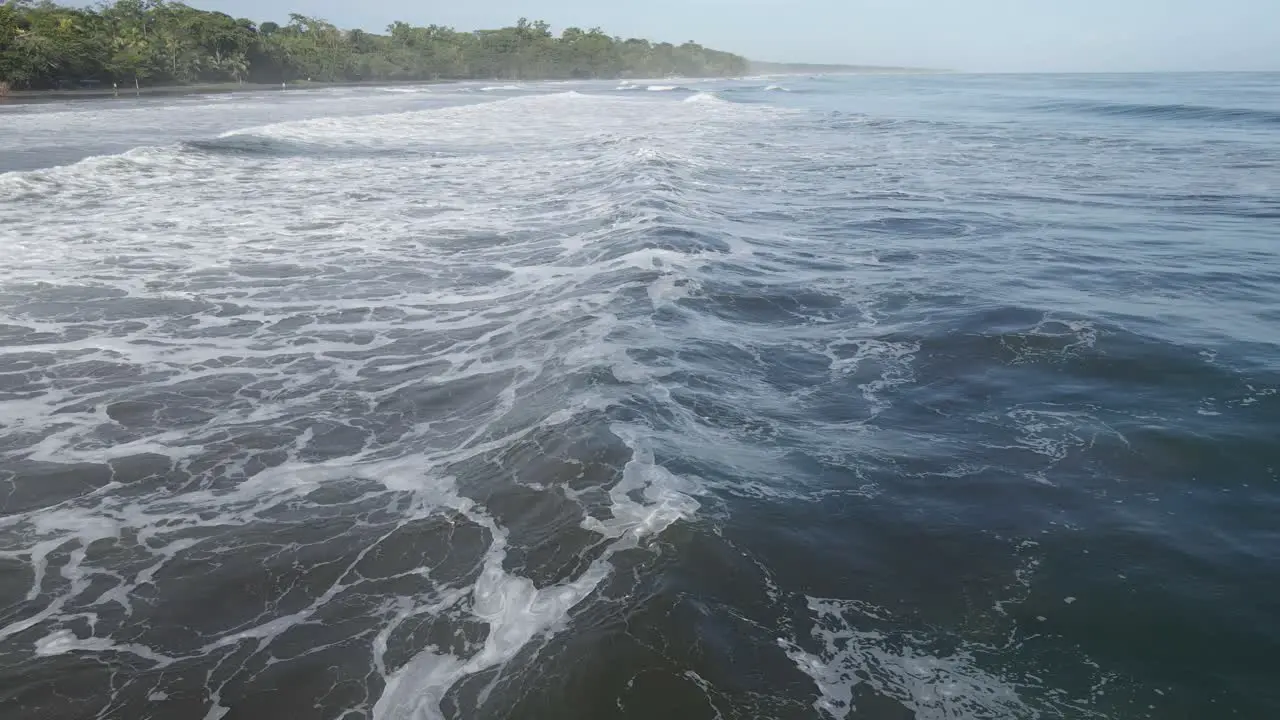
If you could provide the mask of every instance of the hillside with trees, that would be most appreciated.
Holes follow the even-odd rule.
[[[128,87],[205,83],[358,82],[471,79],[546,79],[741,75],[749,65],[744,58],[689,42],[678,45],[610,36],[599,29],[568,28],[556,36],[547,23],[522,20],[512,27],[471,32],[434,25],[418,26],[396,21],[384,34],[340,29],[323,20],[295,14],[283,25],[273,22],[258,23],[163,0],[123,0],[90,8],[63,6],[49,1],[11,0],[0,7],[0,88],[27,89],[73,88],[115,83]]]

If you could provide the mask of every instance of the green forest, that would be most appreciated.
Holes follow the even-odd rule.
[[[209,83],[356,82],[469,79],[545,79],[741,75],[749,68],[745,58],[688,42],[678,45],[610,36],[599,29],[569,28],[555,36],[547,23],[522,19],[512,27],[470,32],[435,25],[417,26],[397,21],[382,34],[338,28],[324,20],[293,14],[287,24],[251,21],[161,0],[125,0],[88,8],[63,6],[47,1],[12,0],[0,6],[0,89],[67,89],[115,84],[132,87]]]

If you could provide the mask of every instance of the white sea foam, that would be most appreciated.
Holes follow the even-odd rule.
[[[859,630],[849,622],[849,617],[875,616],[876,610],[855,602],[808,597],[808,605],[816,620],[813,635],[823,648],[817,655],[806,652],[789,640],[778,641],[799,669],[814,680],[820,695],[813,707],[822,714],[834,718],[843,718],[854,710],[854,687],[864,682],[879,694],[899,702],[920,720],[949,720],[966,717],[1034,717],[1038,714],[1020,698],[1016,684],[981,668],[971,648],[959,647],[943,655],[925,649],[918,639],[903,635],[889,636],[878,631]]]
[[[684,99],[683,103],[696,104],[730,104],[714,93],[704,92],[699,92]]]
[[[446,692],[462,678],[508,662],[535,637],[555,632],[567,620],[569,611],[586,599],[609,573],[611,557],[619,551],[636,547],[645,537],[658,534],[675,521],[693,515],[699,504],[685,491],[697,493],[697,488],[652,463],[652,456],[639,446],[631,445],[636,456],[624,467],[623,480],[610,490],[612,519],[604,522],[589,517],[583,526],[613,540],[604,552],[579,576],[555,585],[538,588],[529,580],[505,571],[506,533],[499,525],[468,502],[455,498],[451,505],[491,532],[494,539],[485,555],[483,570],[471,593],[471,614],[488,625],[489,631],[483,647],[467,659],[429,649],[419,653],[406,664],[386,676],[386,687],[372,711],[372,717],[384,720],[436,719],[445,717],[439,705]],[[646,502],[637,502],[628,496],[632,491],[641,490]],[[634,434],[621,427],[616,430],[631,442],[637,442]]]
[[[4,156],[6,168],[23,167],[22,159],[30,157],[35,167],[69,163],[79,158],[67,155],[85,147],[95,154],[116,154],[141,144],[169,143],[180,139],[209,138],[235,128],[316,117],[357,116],[392,112],[409,107],[420,110],[425,103],[444,104],[476,101],[462,93],[470,88],[439,86],[430,91],[425,87],[412,86],[403,88],[365,89],[356,102],[350,96],[317,90],[294,90],[256,94],[227,94],[217,101],[209,101],[206,95],[199,99],[174,99],[162,104],[107,101],[88,103],[68,103],[58,109],[27,113],[6,113],[0,121],[5,131],[0,133],[0,156]],[[65,141],[70,135],[80,139],[72,145]],[[282,97],[288,97],[290,102],[279,102]]]
[[[777,641],[799,670],[813,679],[818,696],[812,707],[823,716],[843,719],[856,709],[857,688],[863,685],[880,697],[894,701],[921,720],[952,720],[959,718],[1117,717],[1116,712],[1131,713],[1134,700],[1129,684],[1080,653],[1058,658],[1076,665],[1081,683],[1078,694],[1044,686],[1044,671],[1028,666],[1025,659],[1012,666],[998,660],[1017,651],[1013,635],[987,643],[958,637],[933,637],[927,632],[907,630],[891,612],[862,601],[809,597],[805,600],[813,619],[812,640],[818,645],[814,653],[787,637]],[[1029,586],[1029,575],[1037,565],[1033,555],[1017,571],[1009,604],[1023,601]],[[1023,551],[1036,544],[1023,542]],[[1002,602],[994,610],[1005,613]]]
[[[157,653],[144,646],[128,643],[118,644],[106,638],[80,638],[68,630],[59,630],[36,641],[35,654],[40,657],[46,657],[76,652],[95,653],[103,653],[107,652],[132,654],[144,660],[152,661],[159,668],[165,667],[173,663],[173,659]]]
[[[212,556],[243,553],[239,532],[285,533],[327,506],[313,497],[337,487],[358,487],[357,498],[400,513],[381,536],[429,519],[482,530],[478,577],[465,580],[424,565],[403,574],[420,586],[365,611],[379,623],[367,651],[386,689],[361,710],[379,718],[440,717],[440,699],[465,676],[508,663],[535,639],[556,633],[610,572],[613,557],[699,511],[699,484],[659,465],[639,426],[611,426],[631,454],[618,480],[602,488],[608,512],[584,514],[581,525],[605,545],[584,569],[539,586],[511,562],[513,535],[496,514],[463,491],[447,469],[517,445],[548,424],[573,424],[577,413],[600,413],[625,393],[660,393],[654,382],[663,371],[631,360],[616,333],[662,341],[643,316],[678,300],[694,286],[702,252],[624,244],[657,221],[647,204],[664,182],[717,165],[717,150],[769,110],[563,93],[419,111],[274,123],[224,133],[204,145],[148,147],[34,172],[0,174],[0,290],[6,291],[2,324],[42,336],[39,345],[0,347],[0,360],[23,378],[24,395],[0,403],[6,437],[30,439],[4,447],[3,462],[44,467],[146,461],[158,467],[148,478],[79,488],[49,508],[13,513],[0,526],[12,542],[0,556],[30,566],[32,613],[0,627],[0,639],[26,638],[32,654],[132,655],[157,667],[181,667],[240,648],[259,658],[292,632],[318,622],[370,582],[356,569],[379,545],[374,537],[304,602],[230,626],[205,628],[195,644],[169,649],[152,639],[153,627],[125,635],[124,616],[153,611],[153,588]],[[485,625],[483,642],[462,648],[417,647],[407,659],[391,649],[406,625],[425,615]],[[522,399],[553,378],[614,367],[627,384],[621,389],[570,388],[556,411],[518,421]],[[415,420],[412,414],[459,386],[482,387],[475,405]],[[92,548],[120,547],[142,558],[126,570],[106,567]],[[206,687],[212,715],[229,711],[221,684]],[[353,420],[406,416],[379,434]],[[334,430],[360,437],[331,458]],[[79,625],[85,606],[100,607],[90,635]],[[253,443],[270,438],[275,455],[265,464]],[[573,493],[544,482],[541,493]],[[427,393],[417,405],[401,399]]]

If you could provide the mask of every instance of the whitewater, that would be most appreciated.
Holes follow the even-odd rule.
[[[813,76],[752,79],[442,85],[0,106],[0,650],[5,676],[1,717],[320,718],[387,720],[496,717],[941,718],[1165,717],[1180,707],[1262,718],[1280,705],[1263,664],[1227,659],[1231,639],[1249,634],[1260,657],[1280,647],[1280,628],[1264,587],[1279,575],[1264,510],[1279,508],[1280,344],[1275,333],[1280,267],[1268,223],[1280,213],[1280,98],[1254,77],[1151,79]]]

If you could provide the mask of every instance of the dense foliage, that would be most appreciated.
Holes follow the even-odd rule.
[[[397,21],[382,35],[356,30],[343,31],[322,20],[294,14],[286,26],[271,22],[256,23],[161,0],[123,0],[93,8],[65,7],[49,1],[12,0],[0,8],[0,83],[8,82],[13,88],[55,88],[97,83],[153,85],[204,82],[361,81],[489,78],[504,79],[689,76],[719,76],[745,73],[748,64],[743,57],[702,47],[691,42],[680,45],[610,37],[598,29],[568,28],[557,38],[546,23],[521,20],[514,27],[465,33],[437,25],[418,27]]]

